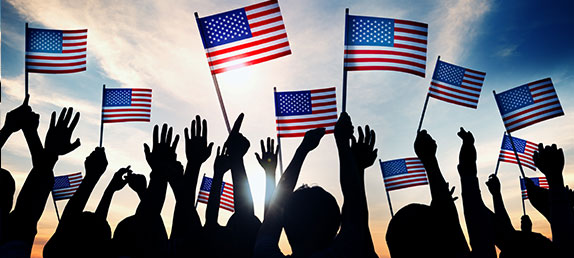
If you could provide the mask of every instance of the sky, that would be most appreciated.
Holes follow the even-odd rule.
[[[504,128],[492,94],[547,77],[552,79],[566,115],[519,130],[512,135],[535,142],[557,143],[566,153],[565,183],[574,187],[574,146],[573,123],[574,103],[574,1],[558,1],[548,4],[537,1],[482,1],[460,0],[409,1],[371,0],[343,1],[317,0],[313,1],[292,0],[279,2],[292,51],[291,55],[268,62],[217,75],[231,121],[243,111],[246,115],[241,132],[252,142],[245,161],[257,216],[262,220],[265,181],[263,169],[257,163],[254,153],[259,151],[259,140],[275,134],[273,86],[280,90],[300,90],[336,86],[339,109],[342,83],[344,8],[350,8],[350,14],[412,20],[430,24],[425,78],[389,71],[349,72],[347,108],[355,126],[369,124],[377,133],[378,159],[387,160],[414,156],[413,143],[424,101],[438,55],[445,61],[487,73],[477,110],[430,99],[423,125],[438,143],[437,157],[446,180],[456,188],[454,195],[460,196],[460,181],[456,167],[461,140],[455,135],[461,126],[474,133],[478,155],[479,180],[484,201],[492,209],[492,200],[484,183],[495,168]],[[153,124],[169,123],[180,135],[197,113],[208,120],[209,140],[221,146],[227,135],[193,13],[205,16],[246,6],[259,1],[224,0],[128,1],[3,0],[1,10],[1,44],[2,90],[1,117],[20,104],[24,96],[24,25],[26,21],[34,28],[69,29],[88,29],[88,68],[86,72],[63,75],[29,74],[29,83],[32,107],[41,117],[39,132],[44,139],[51,112],[69,106],[82,114],[73,136],[81,139],[81,147],[60,159],[54,171],[56,176],[84,170],[83,161],[98,144],[102,83],[114,88],[153,88],[152,122],[108,124],[104,126],[104,145],[109,163],[108,168],[93,192],[86,209],[93,212],[114,172],[130,164],[135,172],[149,175],[150,170],[144,159],[143,143],[150,143]],[[298,184],[320,185],[335,196],[340,206],[344,202],[339,183],[337,153],[332,135],[327,135],[305,161]],[[389,257],[385,236],[390,214],[380,168],[377,163],[366,170],[366,190],[369,208],[369,223],[376,251],[380,257]],[[32,165],[23,135],[16,133],[2,149],[2,166],[12,172],[19,191]],[[504,200],[514,226],[519,229],[522,212],[518,166],[503,162],[499,170]],[[114,196],[108,219],[112,229],[124,218],[135,213],[138,197],[127,187]],[[394,211],[410,203],[431,204],[428,185],[389,192]],[[39,224],[32,257],[41,257],[42,246],[54,232],[57,222],[53,203],[49,200]],[[532,218],[535,230],[551,238],[549,223],[526,201],[526,211]],[[162,213],[166,228],[170,231],[175,200],[170,189]],[[301,139],[282,139],[283,159],[286,167]],[[212,176],[214,153],[202,167],[201,175]],[[231,213],[221,209],[219,222],[224,226]],[[185,163],[184,143],[180,141],[177,158]],[[286,254],[291,252],[284,235],[279,246]],[[460,221],[464,221],[461,199],[456,201]],[[206,206],[200,203],[197,209],[203,221]],[[60,212],[64,209],[66,200],[56,203]],[[527,176],[543,175],[525,168]],[[232,182],[229,173],[224,181]]]

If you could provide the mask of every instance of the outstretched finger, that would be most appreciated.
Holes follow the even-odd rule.
[[[168,146],[171,144],[173,133],[173,128],[171,127],[169,127],[166,138],[165,139],[165,143],[169,145]]]
[[[373,148],[375,144],[376,134],[374,130],[369,131],[371,132],[370,134],[371,138],[370,136],[370,142],[368,142],[369,146],[372,148]]]
[[[50,129],[55,128],[56,120],[56,112],[54,112],[56,111],[52,112],[50,121],[50,125],[49,127]]]
[[[73,131],[78,123],[80,118],[80,114],[81,113],[77,112],[74,117],[69,127],[70,130]]]
[[[273,148],[272,147],[271,139],[269,136],[267,139],[267,152],[271,152]]]
[[[236,120],[230,133],[230,135],[236,134],[240,132],[239,131],[241,127],[244,117],[244,115],[245,114],[241,113]]]
[[[207,122],[204,118],[204,120],[202,120],[202,129],[201,127],[202,131],[201,129],[202,133],[201,136],[207,140]]]
[[[265,149],[264,140],[260,140],[260,145],[262,154],[263,153],[265,153]]]
[[[189,132],[188,128],[184,128],[184,136],[186,141],[190,140],[189,133]]]
[[[67,112],[67,108],[63,108],[59,116],[57,121],[56,126],[62,126],[65,116],[65,115]]]
[[[365,125],[364,131],[365,137],[365,143],[369,144],[370,142],[371,135],[371,131],[369,125]]]
[[[156,148],[158,143],[159,143],[159,134],[158,129],[159,131],[159,127],[157,124],[154,126],[153,133],[153,139],[152,146],[154,150]]]
[[[178,144],[179,139],[179,135],[176,135],[174,139],[173,143],[171,147],[171,149],[175,152],[176,149]],[[169,145],[169,142],[168,143]]]
[[[358,140],[359,143],[363,143],[364,141],[364,134],[362,129],[360,125],[358,128],[359,137]]]
[[[192,120],[191,125],[191,138],[195,138],[197,134],[196,133],[196,120]]]
[[[71,119],[73,112],[73,108],[71,107],[69,107],[65,115],[64,122],[65,123],[61,126],[68,127],[69,125],[69,123]]]
[[[261,163],[262,161],[262,159],[258,153],[255,153],[255,154],[257,161]]]
[[[195,136],[200,137],[201,135],[201,120],[199,116],[200,115],[196,115],[196,131]]]

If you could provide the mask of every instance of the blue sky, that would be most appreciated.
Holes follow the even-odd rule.
[[[412,143],[437,56],[442,60],[487,73],[477,111],[431,99],[423,125],[439,143],[438,156],[446,180],[457,187],[455,194],[460,196],[459,180],[456,167],[460,142],[456,134],[460,125],[472,131],[477,139],[479,178],[483,183],[494,169],[504,128],[492,95],[492,90],[501,91],[546,77],[552,78],[566,115],[517,131],[514,136],[537,142],[555,142],[564,148],[567,158],[565,177],[568,185],[574,185],[573,165],[567,161],[574,159],[574,123],[570,117],[574,110],[574,49],[573,1],[553,1],[551,5],[536,1],[372,1],[289,0],[279,1],[293,54],[273,61],[218,75],[227,110],[233,119],[241,112],[246,113],[243,129],[252,146],[245,159],[258,217],[263,215],[264,175],[253,154],[258,148],[258,140],[275,134],[272,90],[295,90],[335,86],[340,97],[342,76],[344,8],[349,7],[351,14],[405,19],[429,23],[429,33],[426,78],[393,72],[349,72],[347,107],[355,125],[369,124],[376,131],[380,159],[385,160],[413,156]],[[2,116],[21,102],[23,95],[24,22],[29,22],[31,27],[61,29],[88,29],[88,72],[67,75],[30,74],[31,105],[41,116],[40,134],[45,135],[51,111],[70,105],[83,114],[75,134],[82,139],[82,147],[58,162],[55,173],[59,175],[83,170],[83,160],[98,143],[101,86],[105,83],[109,87],[140,87],[153,89],[152,123],[129,123],[105,125],[104,141],[110,166],[93,193],[87,209],[94,210],[105,187],[118,167],[129,165],[138,173],[150,173],[143,155],[143,142],[150,142],[153,123],[169,122],[180,134],[197,113],[209,120],[209,139],[219,145],[225,140],[226,133],[193,14],[195,10],[205,16],[241,7],[258,1],[138,1],[137,5],[120,1],[6,0],[2,3]],[[341,205],[343,201],[338,182],[337,156],[332,136],[327,136],[305,163],[299,183],[319,184],[332,193]],[[366,184],[370,213],[370,224],[377,252],[382,257],[388,256],[384,235],[390,218],[379,166],[375,165],[366,171]],[[31,165],[23,137],[19,134],[12,137],[2,152],[2,165],[14,173],[19,189]],[[517,166],[502,163],[500,171],[504,197],[515,227],[519,226],[521,207]],[[123,218],[134,213],[136,195],[125,188],[115,196],[108,220],[113,228]],[[411,202],[430,203],[428,186],[390,192],[395,210]],[[53,205],[49,203],[39,225],[36,252],[55,229],[56,221]],[[550,236],[549,224],[527,203],[527,212],[533,217],[534,229]],[[288,162],[300,140],[287,138],[283,142],[284,162]],[[163,214],[166,227],[170,227],[174,201],[170,191]],[[202,173],[212,174],[213,154],[202,169]],[[485,186],[481,185],[485,204],[491,207],[491,198]],[[230,213],[221,210],[220,222],[224,224]],[[183,143],[179,145],[179,160],[184,161]],[[527,171],[528,176],[542,176],[539,172]],[[462,222],[462,207],[459,199],[457,203]],[[198,210],[203,218],[204,206],[200,204]],[[284,239],[280,247],[289,251]]]

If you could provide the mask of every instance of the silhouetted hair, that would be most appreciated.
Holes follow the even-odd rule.
[[[302,247],[306,249],[319,250],[326,248],[332,243],[338,231],[341,221],[341,216],[339,207],[335,198],[329,193],[319,186],[310,187],[305,184],[293,192],[285,207],[283,217],[285,230],[289,243],[294,251]]]
[[[390,254],[392,258],[411,257],[444,257],[445,249],[449,248],[448,243],[441,243],[440,227],[434,219],[436,215],[433,209],[429,206],[421,204],[409,204],[398,211],[391,220],[388,227],[386,235],[386,239]]]
[[[501,252],[499,256],[501,258],[514,258],[557,257],[558,255],[555,249],[551,240],[539,233],[518,231],[514,231],[506,240],[505,247]]]
[[[0,211],[5,212],[10,212],[13,204],[13,199],[15,191],[15,182],[10,172],[2,168],[0,170]]]

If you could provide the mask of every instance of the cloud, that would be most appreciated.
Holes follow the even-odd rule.
[[[501,48],[498,52],[497,50],[496,54],[497,56],[502,57],[508,57],[516,54],[516,51],[518,47],[518,45],[512,45]]]

